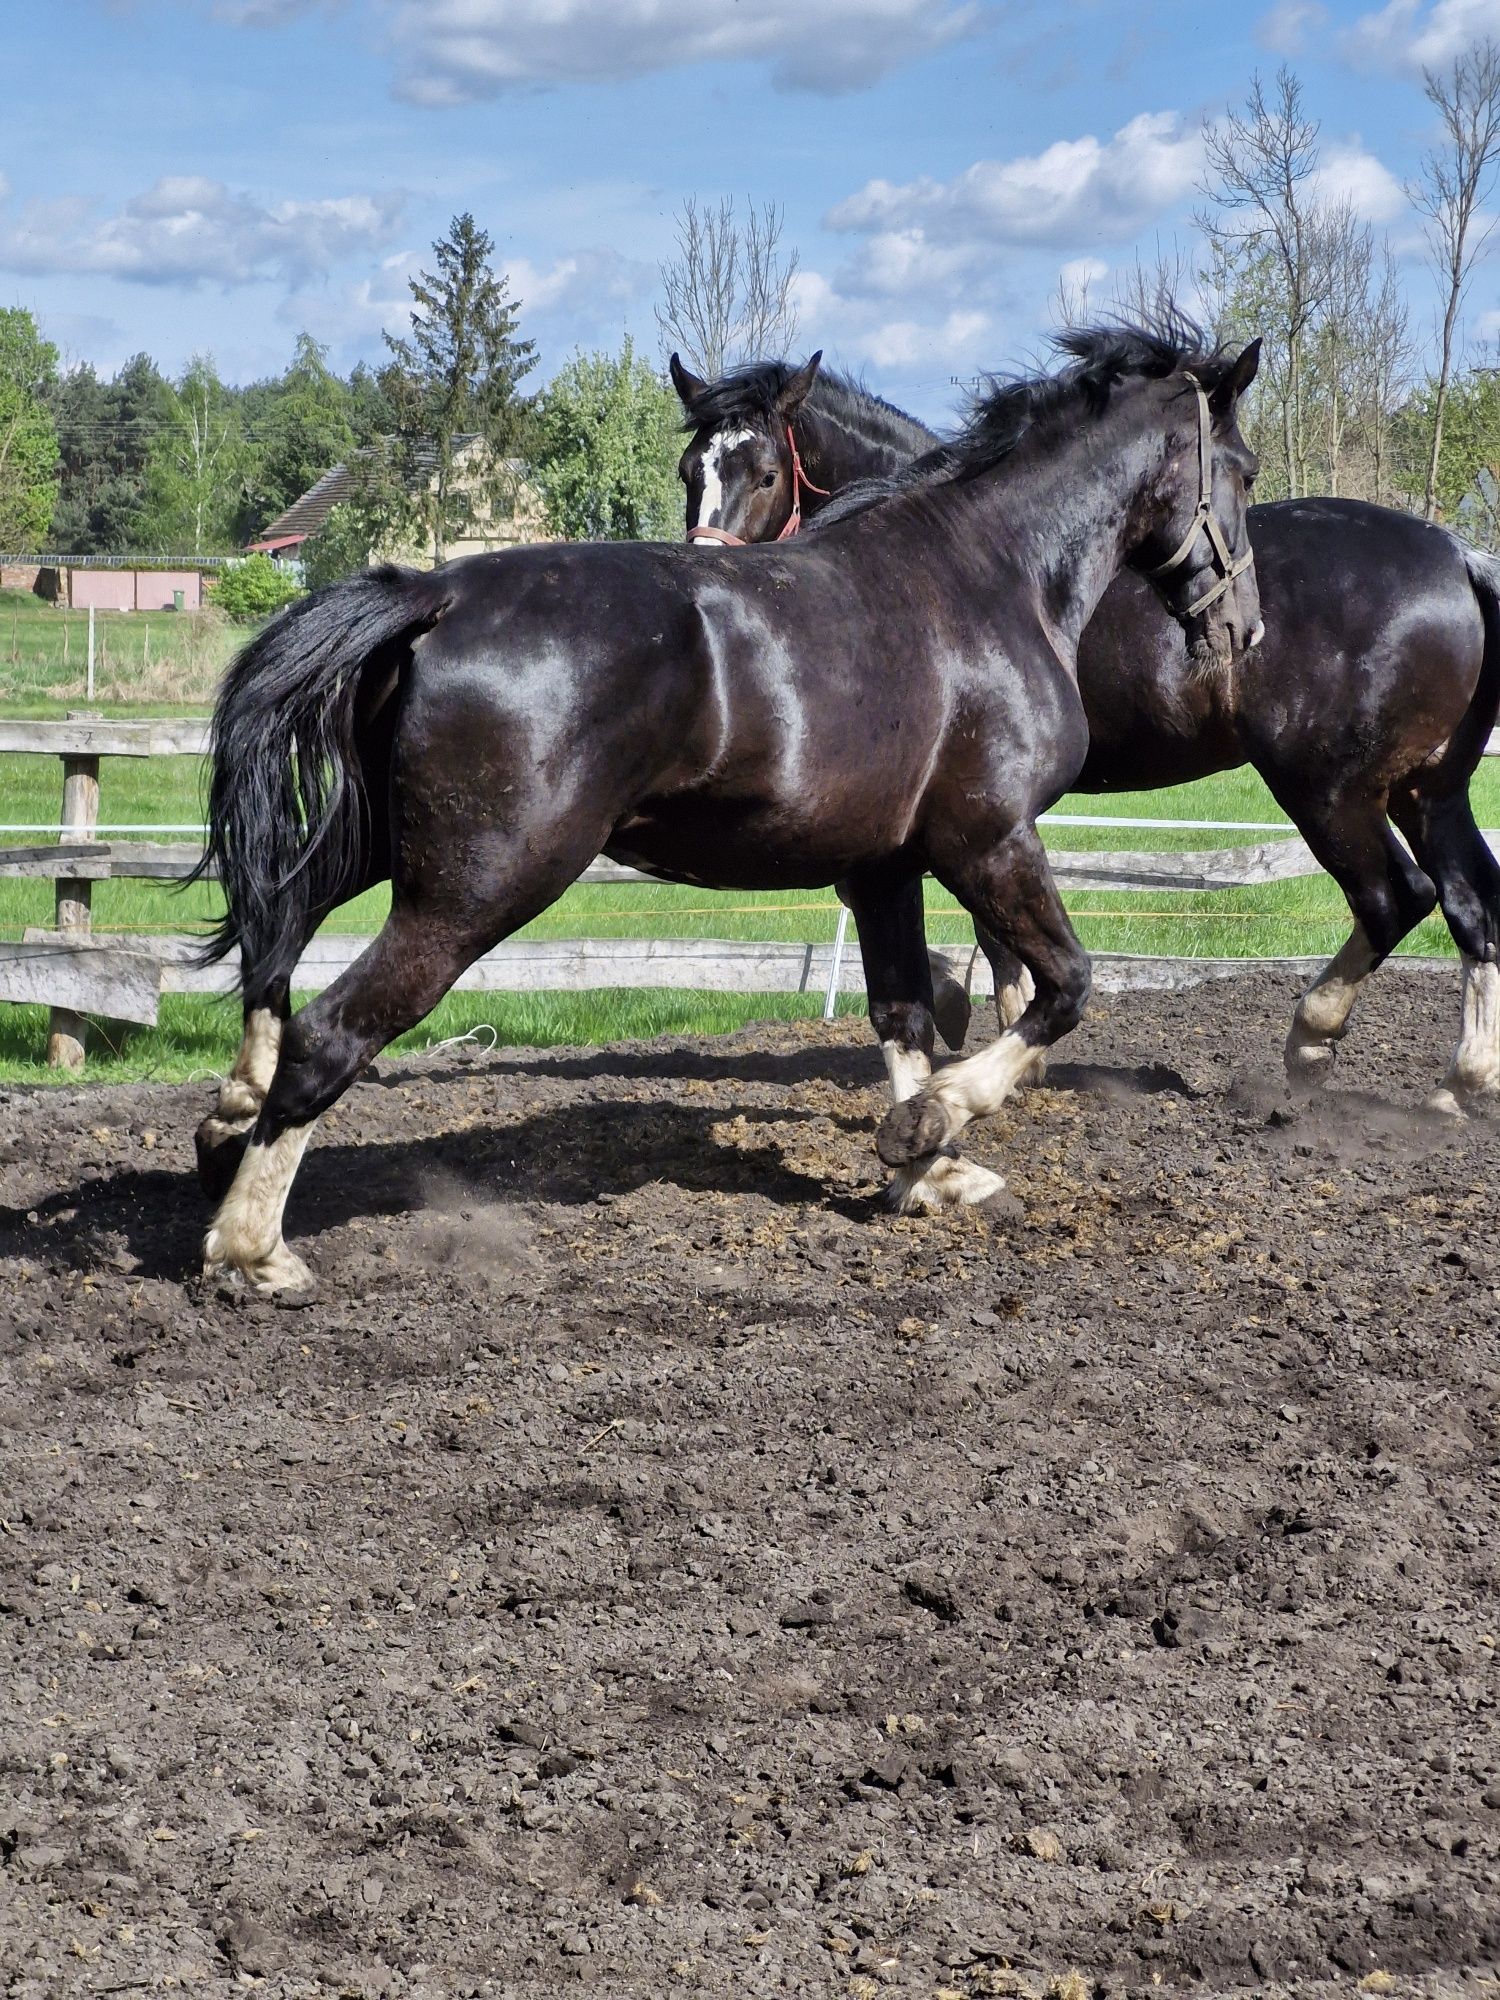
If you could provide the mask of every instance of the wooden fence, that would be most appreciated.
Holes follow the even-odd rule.
[[[204,755],[208,725],[200,720],[115,721],[75,714],[64,721],[0,722],[0,750],[60,757],[63,777],[60,837],[42,844],[0,847],[0,877],[51,879],[55,885],[54,927],[27,930],[19,942],[0,942],[0,1001],[42,1003],[51,1009],[48,1061],[74,1070],[83,1064],[86,1015],[154,1025],[162,993],[225,993],[237,983],[237,962],[200,967],[193,938],[109,936],[92,931],[92,884],[112,878],[182,882],[198,864],[201,843],[99,839],[100,759]],[[835,994],[864,990],[858,955],[844,951],[842,921],[838,940],[822,943],[666,938],[518,939],[506,941],[471,967],[457,982],[458,991],[499,991],[642,987],[825,994],[830,1010]],[[1319,873],[1319,866],[1300,838],[1279,838],[1231,848],[1184,852],[1050,851],[1052,869],[1064,890],[1172,892],[1250,887]],[[1164,958],[1093,954],[1098,989],[1175,988],[1271,967],[1309,975],[1324,959]],[[322,990],[360,954],[368,938],[331,934],[313,939],[293,982],[302,991]],[[986,961],[970,946],[944,954],[975,996],[993,990]],[[660,886],[657,879],[601,857],[579,879],[585,882]],[[1500,755],[1500,731],[1486,753]]]

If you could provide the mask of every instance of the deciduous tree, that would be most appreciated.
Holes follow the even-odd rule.
[[[1442,313],[1438,368],[1432,401],[1432,426],[1424,500],[1426,518],[1434,519],[1438,506],[1439,464],[1459,312],[1475,261],[1487,243],[1492,225],[1479,226],[1479,209],[1493,186],[1500,159],[1500,48],[1487,40],[1459,56],[1446,73],[1424,71],[1425,94],[1442,119],[1444,139],[1427,154],[1407,193],[1425,218],[1430,261],[1442,289]]]
[[[57,348],[41,337],[32,314],[22,308],[0,309],[0,552],[27,553],[39,550],[47,537],[58,495],[59,452],[55,426],[46,396],[57,375]]]
[[[635,539],[667,537],[680,530],[681,500],[674,467],[680,450],[678,402],[675,395],[633,349],[628,337],[619,355],[578,354],[558,374],[538,401],[534,468],[552,531],[571,539]]]

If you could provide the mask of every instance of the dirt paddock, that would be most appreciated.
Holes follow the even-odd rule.
[[[1019,1097],[970,1148],[1011,1178],[997,1205],[942,1220],[894,1220],[876,1205],[880,1064],[864,1024],[752,1030],[723,1040],[386,1064],[324,1124],[293,1195],[289,1233],[322,1285],[300,1311],[237,1298],[192,1276],[203,1213],[188,1167],[204,1086],[8,1094],[0,1114],[0,1993],[39,1996],[248,1990],[277,1995],[1126,1995],[1160,1990],[1494,1995],[1500,1960],[1498,1117],[1453,1129],[1420,1112],[1456,1027],[1457,983],[1388,972],[1373,983],[1325,1100],[1294,1111],[1278,1078],[1286,982],[1098,1001],[1045,1088]]]

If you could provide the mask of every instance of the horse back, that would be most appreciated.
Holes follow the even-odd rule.
[[[1392,784],[1435,755],[1461,725],[1478,687],[1484,652],[1484,619],[1459,546],[1447,530],[1407,514],[1362,502],[1324,498],[1275,503],[1252,510],[1251,529],[1261,581],[1265,638],[1237,669],[1236,726],[1255,761],[1273,753],[1279,768],[1315,777],[1326,789],[1346,780],[1377,788]]]

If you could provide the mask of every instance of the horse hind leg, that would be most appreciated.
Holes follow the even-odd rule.
[[[956,1054],[962,1049],[967,1038],[972,1016],[972,1003],[966,986],[954,976],[946,954],[931,949],[927,954],[934,995],[932,1010],[937,1031],[947,1048]]]
[[[284,1243],[282,1224],[286,1201],[313,1127],[381,1049],[431,1011],[464,969],[487,948],[489,939],[423,926],[414,911],[397,908],[367,950],[322,995],[288,1019],[282,1033],[275,1071],[233,1179],[204,1238],[204,1272],[237,1274],[255,1291],[270,1293],[308,1288],[313,1283],[306,1266]]]
[[[195,1134],[198,1175],[204,1191],[217,1201],[227,1192],[275,1074],[282,1037],[289,1010],[289,994],[284,981],[272,992],[263,992],[245,1002],[242,1042],[230,1074],[220,1084],[214,1110],[200,1122]]]
[[[1362,982],[1437,904],[1433,884],[1405,851],[1385,819],[1382,801],[1364,800],[1337,802],[1327,816],[1311,821],[1305,812],[1292,811],[1314,854],[1342,888],[1356,922],[1347,941],[1298,999],[1284,1049],[1284,1065],[1293,1088],[1315,1091],[1329,1080],[1338,1042],[1346,1035]]]
[[[1467,795],[1459,792],[1434,801],[1420,797],[1400,803],[1399,820],[1421,862],[1436,883],[1443,914],[1460,952],[1463,969],[1460,1036],[1444,1082],[1429,1100],[1429,1107],[1451,1116],[1463,1116],[1470,1105],[1500,1099],[1500,870],[1475,822]]]

